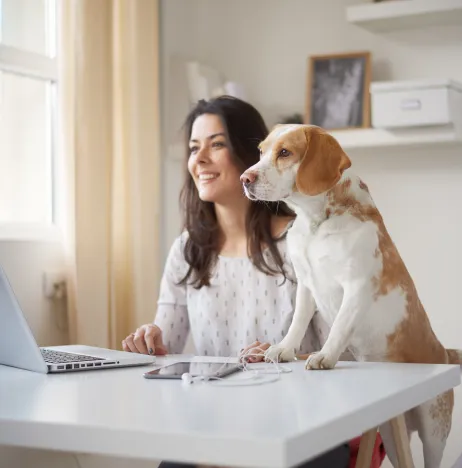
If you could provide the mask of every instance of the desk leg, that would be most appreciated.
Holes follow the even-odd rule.
[[[407,430],[404,414],[402,414],[390,420],[392,431],[398,462],[400,468],[414,468],[412,456],[410,448],[410,443]]]
[[[359,447],[358,455],[355,467],[358,468],[370,468],[373,451],[376,440],[377,434],[377,428],[374,428],[362,434]]]

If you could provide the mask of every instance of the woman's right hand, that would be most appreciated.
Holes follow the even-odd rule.
[[[268,343],[263,343],[257,340],[253,343],[245,348],[241,349],[240,358],[252,363],[263,361],[265,358],[265,352],[271,345]]]
[[[162,340],[162,331],[158,326],[151,324],[145,324],[138,328],[135,333],[132,333],[125,338],[122,342],[123,351],[145,354],[158,355],[166,355],[168,351]]]

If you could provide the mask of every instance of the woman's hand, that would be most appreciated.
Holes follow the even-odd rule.
[[[159,355],[165,355],[168,351],[162,340],[162,332],[160,328],[152,324],[145,324],[138,328],[135,333],[132,333],[122,341],[122,346],[124,351],[144,354]]]
[[[259,362],[263,361],[265,357],[264,355],[266,350],[271,346],[269,343],[261,343],[260,341],[256,341],[245,348],[241,350],[240,358],[252,363]]]

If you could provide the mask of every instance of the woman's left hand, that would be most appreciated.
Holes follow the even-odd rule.
[[[265,357],[265,352],[271,345],[268,343],[262,343],[258,340],[242,349],[240,354],[240,358],[252,363],[259,362],[263,361]]]

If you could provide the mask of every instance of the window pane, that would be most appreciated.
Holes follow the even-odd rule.
[[[8,73],[0,73],[0,222],[11,222],[15,223],[28,222],[48,223],[52,221],[52,146],[51,117],[51,83]]]
[[[55,17],[55,4],[54,0],[0,0],[0,40],[3,44],[24,50],[54,57],[55,53],[56,24]]]

